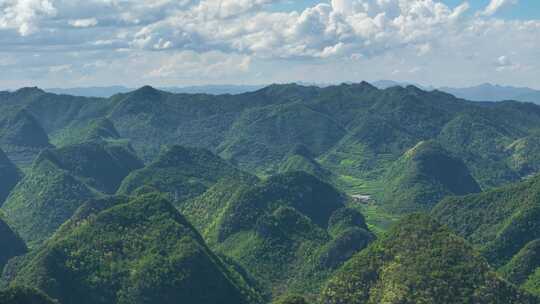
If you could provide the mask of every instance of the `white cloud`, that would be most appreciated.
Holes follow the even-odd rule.
[[[194,9],[198,14],[203,15],[208,18],[228,18],[239,15],[247,13],[256,9],[259,9],[266,5],[276,2],[279,2],[279,0],[202,0]]]
[[[354,53],[373,55],[389,49],[401,48],[406,45],[418,46],[421,52],[429,51],[427,47],[432,39],[440,39],[442,34],[452,31],[456,24],[468,7],[466,3],[452,10],[444,4],[430,0],[419,1],[413,0],[382,0],[372,1],[350,0],[334,0],[331,5],[321,4],[308,8],[299,13],[270,13],[262,11],[252,11],[253,7],[270,1],[246,1],[236,2],[234,11],[237,15],[233,18],[209,18],[209,16],[231,16],[231,9],[224,14],[209,14],[211,5],[216,5],[215,1],[205,1],[191,10],[182,11],[159,22],[143,27],[135,36],[133,46],[149,49],[160,49],[160,41],[170,41],[170,47],[194,50],[206,50],[215,48],[228,52],[249,52],[256,56],[282,58],[311,57],[348,56]]]
[[[86,69],[85,73],[107,71],[99,76],[116,75],[129,64],[132,71],[125,76],[144,75],[160,79],[181,77],[176,71],[189,70],[188,75],[210,79],[212,75],[231,75],[218,69],[232,70],[235,78],[258,69],[267,69],[261,75],[286,79],[291,76],[278,70],[297,63],[300,77],[341,77],[363,75],[352,66],[361,66],[375,75],[377,71],[391,78],[394,71],[401,71],[394,75],[406,77],[428,77],[430,69],[438,68],[448,70],[460,68],[468,71],[467,77],[490,77],[489,71],[504,71],[514,79],[530,67],[535,71],[540,43],[540,20],[507,20],[483,17],[492,15],[503,7],[515,2],[511,0],[492,1],[480,14],[467,14],[470,7],[466,1],[456,7],[451,7],[438,0],[323,0],[302,10],[286,12],[267,9],[281,0],[0,0],[0,50],[5,56],[12,55],[19,60],[27,53],[43,54],[42,59],[29,60],[35,71],[43,66],[50,67],[71,64],[72,73]],[[341,63],[352,72],[321,73],[321,68],[332,70]],[[448,73],[431,74],[429,80],[450,77]],[[507,64],[499,62],[501,54],[506,54]],[[70,52],[80,52],[80,57],[67,57]],[[107,65],[87,64],[99,60]],[[38,72],[32,72],[31,77],[40,77]],[[410,73],[417,67],[422,67],[421,71]],[[31,71],[29,67],[18,72]],[[49,63],[51,57],[58,58]]]
[[[353,1],[351,0],[333,0],[331,1],[332,7],[336,12],[343,14],[352,14],[353,12]]]
[[[4,28],[7,29],[15,29],[23,36],[29,35],[36,31],[39,22],[42,18],[55,16],[57,12],[52,2],[48,0],[4,0],[0,2],[0,10],[2,13],[0,16],[0,29]]]
[[[198,77],[199,78],[220,78],[246,72],[250,69],[251,59],[249,56],[234,55],[233,56],[219,52],[213,51],[201,54],[191,51],[183,51],[167,57],[158,67],[149,71],[145,76],[148,79],[155,79],[166,78],[181,79]]]
[[[86,19],[82,19],[70,20],[69,23],[71,26],[81,28],[93,27],[97,25],[98,24],[98,20],[95,18],[88,18]]]
[[[57,73],[70,72],[72,67],[70,64],[67,64],[63,65],[59,65],[51,66],[49,67],[49,71],[52,73]]]
[[[517,63],[514,63],[508,56],[504,55],[498,57],[495,63],[496,70],[499,72],[508,71],[513,71],[518,70],[522,68],[521,64]]]
[[[506,56],[502,55],[504,56],[500,56],[497,60],[498,65],[502,66],[511,65],[511,63],[510,59]]]
[[[487,16],[491,16],[495,14],[498,11],[505,6],[513,5],[518,3],[518,1],[516,0],[491,0],[487,7],[480,13],[480,15]]]

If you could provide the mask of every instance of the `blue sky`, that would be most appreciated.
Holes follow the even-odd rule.
[[[92,0],[0,0],[0,89],[25,86],[62,87],[110,85],[141,86],[147,84],[158,86],[175,86],[209,84],[259,84],[297,82],[335,83],[353,81],[389,79],[438,86],[469,86],[487,82],[499,84],[540,88],[540,0],[532,0],[215,0],[134,0],[114,1]]]
[[[540,19],[540,0],[522,0],[515,5],[507,8],[497,13],[496,16],[501,18],[512,19],[519,19],[523,20],[532,19]],[[286,1],[283,3],[275,4],[273,9],[285,11],[294,10],[303,10],[308,7],[312,6],[325,1],[310,0],[296,0],[292,1]],[[480,10],[489,4],[490,0],[473,0],[468,2],[471,7],[471,11],[475,11]],[[451,7],[455,7],[465,2],[462,0],[446,0],[440,1]],[[331,1],[326,1],[328,3]]]
[[[529,20],[532,19],[540,19],[540,1],[536,0],[520,0],[517,4],[508,7],[495,14],[496,17],[511,19]],[[473,0],[469,2],[472,11],[476,11],[481,9],[489,4],[489,0]],[[459,0],[444,0],[445,3],[451,6],[455,6],[459,5],[463,1]]]

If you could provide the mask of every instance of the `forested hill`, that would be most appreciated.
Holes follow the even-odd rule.
[[[274,85],[249,93],[234,95],[174,94],[148,87],[106,98],[90,98],[51,94],[34,87],[0,93],[0,210],[0,304],[37,303],[205,303],[362,303],[538,303],[540,278],[538,209],[540,188],[540,105],[516,102],[482,103],[470,102],[439,91],[424,91],[414,86],[379,89],[366,82],[321,88],[294,84]]]
[[[535,144],[540,126],[540,107],[532,104],[515,102],[483,103],[469,102],[439,91],[423,91],[414,86],[389,88],[382,90],[364,82],[322,88],[292,84],[274,85],[252,92],[236,95],[174,94],[146,86],[132,92],[114,95],[110,98],[89,98],[50,94],[36,88],[26,88],[10,93],[0,93],[0,122],[4,121],[4,130],[0,135],[0,147],[9,152],[18,149],[29,153],[40,148],[24,144],[39,132],[22,132],[29,128],[45,130],[40,144],[44,149],[49,143],[59,147],[73,142],[73,138],[87,133],[89,126],[104,118],[115,127],[121,137],[130,140],[137,153],[147,162],[154,160],[163,146],[177,144],[208,149],[243,168],[265,175],[280,171],[295,148],[300,145],[327,170],[332,172],[335,183],[346,190],[354,191],[366,184],[373,185],[371,192],[377,192],[377,178],[407,151],[422,141],[433,140],[462,160],[483,189],[514,181],[537,171],[540,163],[534,156],[540,147]],[[30,117],[14,121],[12,113],[22,113]],[[12,141],[13,134],[17,134],[18,141]],[[28,165],[24,159],[18,163]]]

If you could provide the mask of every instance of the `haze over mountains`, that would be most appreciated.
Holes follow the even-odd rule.
[[[497,101],[512,100],[526,102],[540,103],[540,90],[525,87],[503,86],[495,84],[486,83],[474,86],[466,87],[441,87],[425,86],[413,83],[399,82],[388,80],[383,80],[372,83],[379,88],[386,88],[397,85],[401,85],[402,86],[411,84],[427,90],[437,89],[451,94],[457,97],[473,101]]]
[[[272,85],[246,93],[215,95],[165,92],[149,86],[103,98],[51,94],[35,87],[0,93],[0,196],[0,266],[2,270],[0,298],[11,304],[20,299],[33,299],[39,303],[177,303],[184,300],[188,303],[345,303],[540,303],[540,264],[536,261],[540,231],[540,182],[540,105],[513,101],[484,103],[465,100],[438,90],[426,91],[414,86],[393,86],[383,89],[364,82],[324,87],[294,84]]]
[[[428,90],[437,89],[451,94],[459,98],[475,101],[497,101],[512,100],[526,102],[540,103],[540,90],[523,87],[503,86],[486,83],[475,86],[465,87],[440,87],[426,86],[414,83],[399,82],[390,80],[381,80],[371,83],[377,87],[383,89],[395,86],[401,86],[414,85],[423,89]],[[159,89],[173,93],[182,93],[197,94],[199,93],[217,95],[222,94],[238,94],[255,91],[264,87],[264,85],[202,85],[198,86],[174,87],[163,87]],[[91,87],[69,88],[53,88],[45,89],[45,91],[57,94],[64,94],[89,97],[109,97],[115,94],[128,92],[135,89],[120,86],[112,86],[108,87]],[[313,84],[322,87],[329,86],[329,84]]]
[[[226,94],[239,94],[258,90],[264,87],[264,85],[202,85],[200,86],[172,87],[160,87],[160,89],[173,93],[202,94],[211,94],[215,95]],[[111,86],[109,87],[91,87],[69,88],[53,88],[45,89],[45,91],[57,94],[63,94],[90,97],[110,97],[116,94],[129,92],[135,89],[121,86]]]

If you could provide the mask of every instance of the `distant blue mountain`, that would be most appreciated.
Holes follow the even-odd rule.
[[[229,94],[239,94],[258,90],[263,88],[267,85],[203,85],[199,86],[177,87],[164,87],[160,88],[160,89],[174,93],[203,94],[210,94],[214,95]]]
[[[203,94],[221,95],[222,94],[239,94],[252,91],[255,91],[266,86],[264,85],[202,85],[200,86],[174,87],[160,87],[158,89],[174,93]],[[128,93],[136,89],[122,86],[107,86],[105,87],[87,87],[65,88],[53,88],[45,89],[45,91],[52,93],[78,96],[93,97],[104,97],[106,98],[119,93]]]
[[[91,97],[102,97],[107,98],[113,95],[120,93],[126,93],[134,90],[133,89],[121,86],[107,86],[103,87],[86,87],[64,88],[51,88],[45,89],[45,91],[56,94],[61,94],[78,96]]]
[[[476,86],[462,88],[448,87],[436,88],[441,91],[446,92],[460,98],[473,101],[490,101],[494,102],[498,101],[511,100],[526,102],[531,102],[540,104],[540,91],[524,87],[503,86],[486,83]],[[381,80],[379,81],[373,82],[373,85],[381,89],[397,86],[405,87],[408,85],[414,85],[425,90],[432,90],[436,87],[429,86],[425,86],[414,83],[404,82],[400,82],[389,80]]]
[[[540,91],[524,87],[501,86],[486,83],[476,86],[464,88],[454,88],[444,87],[439,89],[461,98],[476,101],[494,101],[513,100],[527,102],[532,102],[540,104]]]
[[[413,85],[427,91],[437,89],[441,91],[449,93],[457,97],[473,101],[494,101],[513,100],[540,104],[540,90],[535,90],[530,88],[522,87],[503,86],[490,84],[483,84],[476,86],[462,88],[448,87],[444,87],[436,88],[432,86],[426,86],[411,82],[400,82],[389,80],[382,80],[371,83],[377,87],[383,89],[395,86],[400,86],[405,87],[409,85]],[[175,93],[200,94],[210,94],[214,95],[229,94],[239,94],[258,90],[263,88],[267,85],[201,85],[199,86],[173,87],[161,87],[158,89]],[[52,93],[91,97],[108,97],[120,93],[127,93],[135,89],[122,86],[108,86],[106,87],[90,87],[68,88],[52,88],[44,90]],[[309,84],[324,87],[328,84]]]

